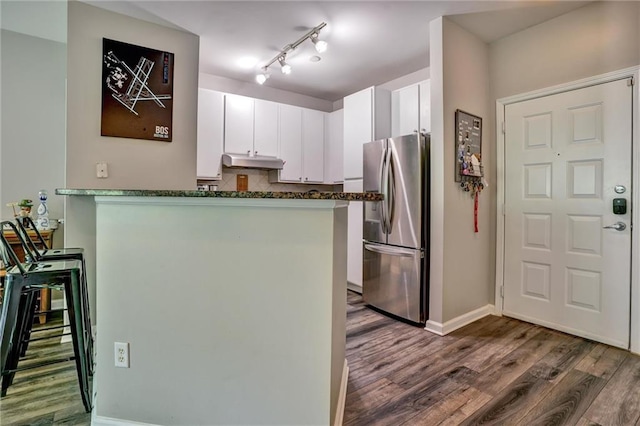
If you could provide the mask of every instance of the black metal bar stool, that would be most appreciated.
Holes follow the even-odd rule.
[[[94,343],[90,313],[88,292],[86,282],[86,265],[84,255],[84,249],[80,248],[71,248],[49,249],[44,238],[40,233],[32,219],[28,217],[16,219],[16,223],[29,247],[29,253],[31,257],[34,257],[34,261],[72,260],[76,259],[82,262],[82,271],[85,282],[83,286],[81,295],[85,309],[82,313],[82,318],[84,322],[84,328],[88,332],[84,339],[88,342],[88,354],[91,376],[94,372]],[[35,233],[37,242],[34,242],[30,237],[23,223],[24,219]],[[26,335],[23,341],[28,342],[32,327],[32,321],[25,331]],[[26,343],[20,352],[23,356],[27,348]],[[42,248],[38,249],[39,244]],[[25,255],[27,253],[25,248]]]
[[[2,379],[0,396],[4,396],[12,382],[16,372],[74,359],[83,403],[86,411],[91,412],[91,396],[89,386],[90,371],[87,350],[85,323],[82,319],[82,314],[87,308],[83,306],[82,289],[84,282],[82,262],[78,260],[63,260],[25,264],[21,264],[3,234],[0,232],[0,239],[10,259],[4,259],[13,265],[7,269],[0,323],[0,375]],[[21,346],[20,341],[23,336],[26,325],[34,316],[33,303],[35,292],[45,287],[57,287],[63,288],[67,299],[69,319],[74,353],[74,357],[46,361],[26,367],[18,368]],[[11,221],[2,221],[0,227],[11,226],[23,245],[27,244]]]

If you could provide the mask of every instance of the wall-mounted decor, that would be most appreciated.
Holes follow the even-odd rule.
[[[456,157],[455,178],[456,182],[460,182],[465,176],[474,177],[483,177],[483,169],[481,161],[482,129],[482,118],[468,113],[458,109],[455,114],[456,138]]]
[[[174,54],[103,38],[103,62],[101,135],[128,138],[132,138],[172,142],[173,78]]]

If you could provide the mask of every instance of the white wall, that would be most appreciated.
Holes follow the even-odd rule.
[[[427,67],[387,82],[378,85],[378,87],[391,91],[397,90],[411,85],[419,83],[430,78],[430,71],[429,67]]]
[[[432,139],[432,175],[431,261],[430,320],[441,324],[493,303],[495,237],[491,217],[491,206],[494,202],[495,196],[487,189],[480,194],[479,233],[474,233],[473,198],[461,189],[454,179],[455,162],[454,147],[456,136],[454,129],[455,110],[460,109],[479,116],[483,118],[483,137],[482,155],[485,171],[493,168],[493,151],[487,139],[492,125],[488,119],[491,108],[489,92],[489,46],[445,17],[431,22],[430,32]]]
[[[7,30],[1,30],[0,41],[2,78],[0,158],[0,217],[11,220],[14,211],[5,204],[25,198],[32,199],[34,203],[33,214],[35,220],[39,189],[46,189],[49,194],[48,204],[51,218],[63,218],[64,197],[54,195],[55,188],[64,187],[65,159],[65,114],[66,44]]]
[[[328,112],[333,112],[333,102],[321,99],[286,91],[262,85],[252,82],[246,82],[204,73],[199,73],[199,87],[218,91],[281,103]]]

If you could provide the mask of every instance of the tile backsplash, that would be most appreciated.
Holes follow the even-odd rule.
[[[222,174],[222,180],[214,181],[208,181],[198,180],[198,183],[204,183],[212,185],[217,185],[219,191],[236,191],[236,176],[239,174],[244,174],[248,176],[248,191],[255,191],[292,192],[305,192],[311,190],[338,192],[342,191],[342,185],[306,184],[284,183],[269,183],[268,170],[223,167]]]

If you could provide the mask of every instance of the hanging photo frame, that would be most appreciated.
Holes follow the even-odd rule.
[[[483,176],[482,153],[482,118],[458,109],[455,111],[455,131],[456,135],[455,150],[455,181],[460,182],[464,180],[480,180]]]

